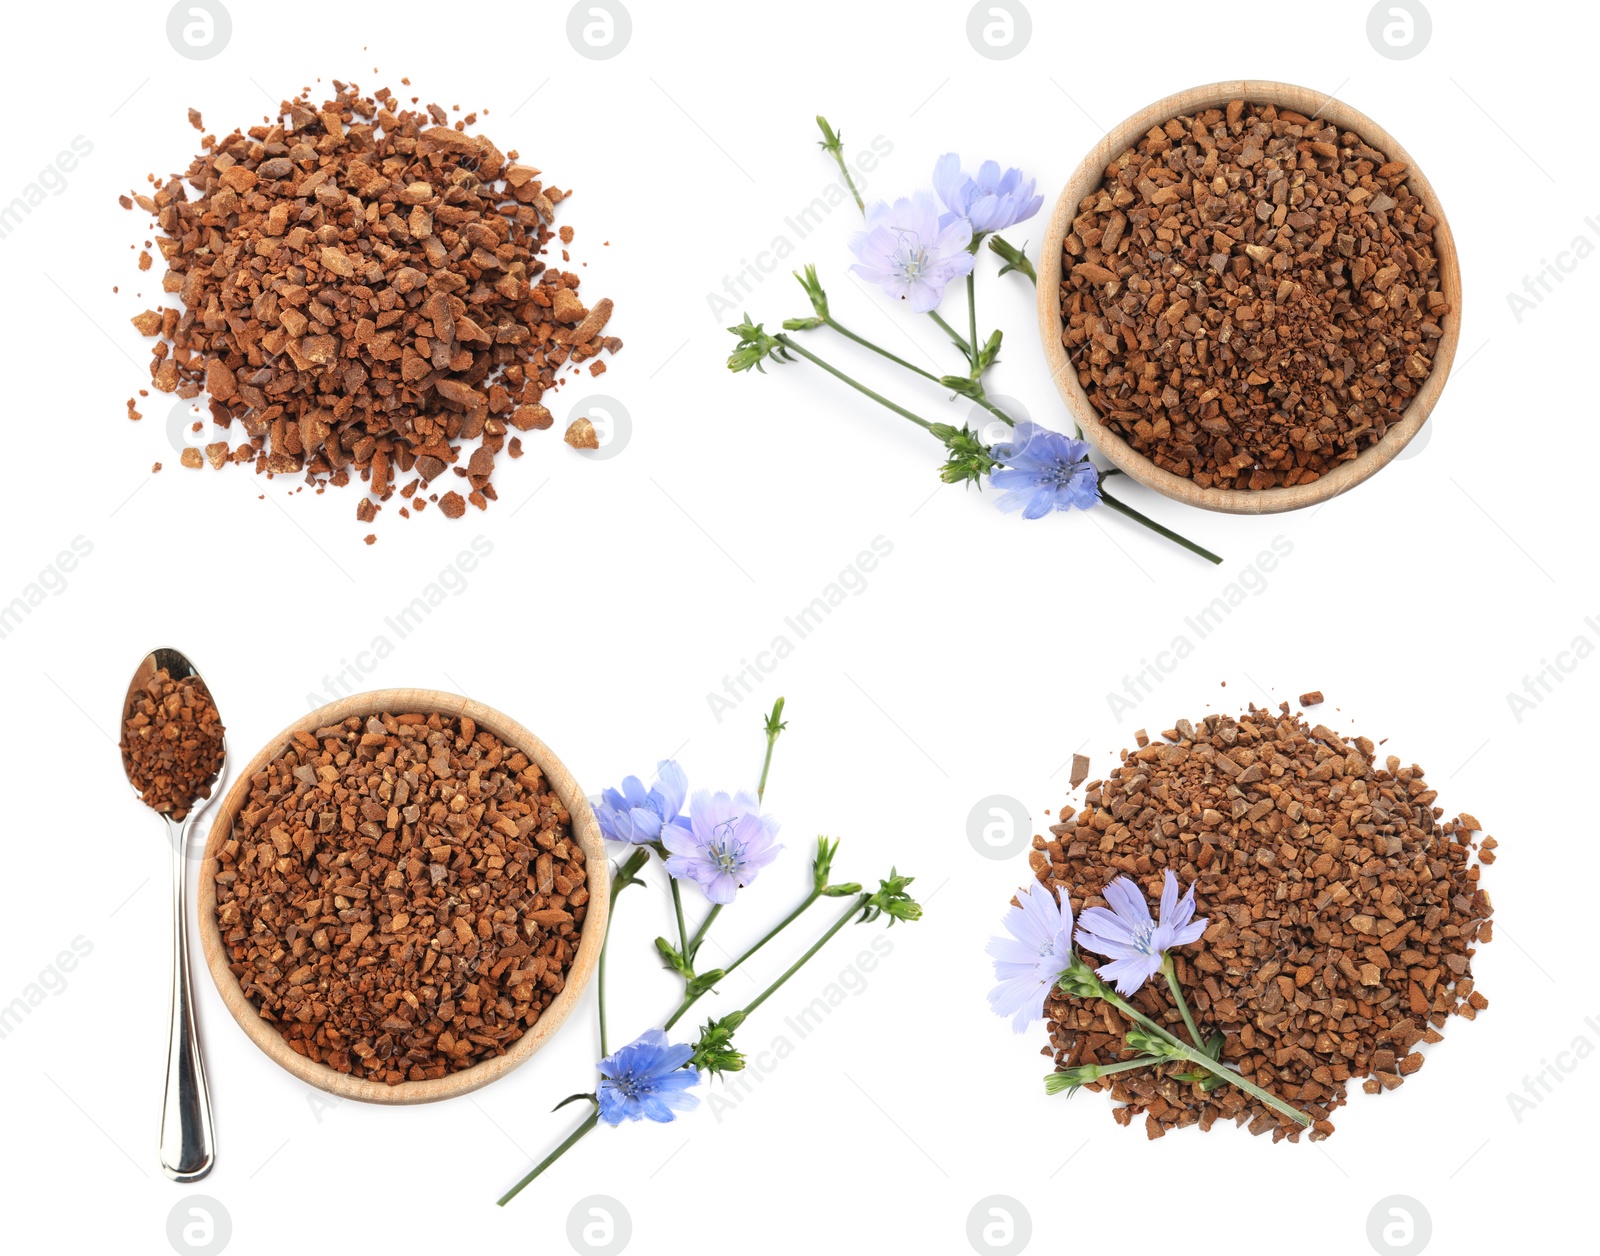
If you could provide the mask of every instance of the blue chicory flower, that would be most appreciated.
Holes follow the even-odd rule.
[[[698,1097],[684,1092],[699,1082],[699,1070],[686,1066],[695,1052],[690,1044],[670,1045],[664,1032],[654,1028],[599,1062],[597,1067],[602,1076],[597,1093],[600,1119],[614,1126],[625,1120],[648,1119],[662,1123],[674,1121],[674,1111],[686,1111],[698,1105]]]
[[[1193,882],[1180,902],[1177,879],[1170,868],[1165,870],[1159,924],[1152,920],[1144,894],[1130,878],[1118,877],[1105,887],[1103,895],[1112,908],[1091,907],[1083,911],[1077,933],[1077,943],[1113,961],[1095,970],[1102,979],[1113,982],[1124,998],[1133,995],[1161,966],[1166,951],[1199,940],[1207,926],[1208,918],[1193,920],[1195,887]]]
[[[1088,509],[1100,502],[1099,473],[1089,460],[1089,444],[1027,421],[1017,423],[1011,440],[996,444],[990,452],[995,461],[1006,466],[990,471],[990,485],[1005,491],[996,504],[1002,511],[1021,509],[1024,519],[1037,519],[1053,510]]]
[[[670,876],[697,881],[711,903],[731,904],[737,889],[752,882],[758,872],[773,860],[783,847],[774,841],[779,826],[776,820],[760,814],[757,796],[744,791],[736,793],[698,791],[691,801],[688,819],[663,828],[662,842],[670,853],[665,864]]]
[[[973,234],[966,222],[953,215],[940,215],[930,193],[920,192],[911,198],[901,198],[892,204],[877,201],[867,207],[865,230],[855,235],[849,245],[859,260],[851,269],[880,286],[890,296],[907,300],[913,310],[922,314],[938,307],[948,283],[971,272],[976,258],[966,250]]]
[[[621,792],[611,788],[603,791],[601,804],[596,809],[596,817],[604,836],[609,840],[639,844],[654,842],[660,838],[663,827],[678,819],[687,791],[686,775],[676,761],[668,759],[658,762],[656,780],[648,792],[638,777],[630,776],[623,779]]]
[[[948,210],[969,224],[973,233],[979,235],[1003,230],[1036,214],[1042,205],[1042,196],[1034,195],[1035,179],[1025,177],[1018,168],[1009,168],[1002,172],[997,162],[990,160],[982,163],[975,178],[962,171],[959,154],[947,153],[936,162],[933,178],[935,188]]]
[[[991,938],[986,951],[994,960],[995,974],[999,984],[987,995],[992,1009],[997,1015],[1014,1016],[1013,1029],[1023,1033],[1032,1021],[1042,1018],[1048,993],[1073,962],[1071,945],[1073,921],[1070,899],[1059,903],[1049,889],[1037,883],[1029,889],[1018,891],[1018,904],[1008,912],[1002,923],[1010,936]]]

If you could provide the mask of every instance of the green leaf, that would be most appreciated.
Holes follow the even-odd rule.
[[[801,272],[793,272],[808,298],[818,319],[811,325],[816,326],[822,325],[829,318],[829,309],[827,295],[820,282],[814,265],[807,264]]]
[[[820,892],[826,894],[832,865],[839,843],[837,839],[831,841],[825,836],[819,835],[816,853],[813,864],[813,877],[814,887]]]
[[[732,1042],[734,1032],[743,1019],[743,1013],[734,1013],[719,1019],[708,1020],[695,1044],[691,1064],[714,1075],[740,1071],[745,1067],[745,1056],[734,1048]]]
[[[997,359],[1003,336],[1002,332],[997,329],[992,335],[987,343],[979,351],[979,374],[987,370]]]
[[[688,980],[693,978],[694,974],[692,968],[677,949],[671,945],[665,937],[658,937],[655,941],[656,948],[666,962],[667,966]]]
[[[863,913],[859,923],[868,923],[882,916],[888,916],[890,928],[896,921],[914,921],[921,918],[923,908],[904,891],[916,878],[902,876],[892,867],[890,878],[881,880],[879,890],[873,893],[863,906]]]
[[[748,371],[753,368],[764,372],[763,363],[769,359],[784,362],[792,360],[778,339],[764,332],[762,324],[752,324],[746,312],[743,323],[726,329],[738,339],[737,347],[727,360],[727,367],[734,372]]]
[[[1023,274],[1031,281],[1037,284],[1037,274],[1033,265],[1025,255],[1026,244],[1020,249],[1013,246],[997,235],[989,237],[988,248],[1003,260],[1004,264],[999,271],[1000,276],[1015,270]]]
[[[685,994],[685,998],[697,998],[711,990],[717,982],[726,975],[723,969],[713,969],[694,976],[688,980]]]

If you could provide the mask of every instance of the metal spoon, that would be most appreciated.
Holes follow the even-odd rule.
[[[193,1182],[205,1177],[214,1165],[215,1149],[209,1094],[195,1016],[189,972],[186,895],[188,838],[191,826],[210,800],[226,768],[225,740],[223,764],[209,782],[210,796],[196,799],[182,822],[160,813],[168,828],[173,882],[173,959],[168,1052],[160,1137],[162,1170],[175,1182]],[[194,677],[204,683],[193,663],[179,651],[163,647],[146,656],[134,673],[122,711],[125,719],[137,694],[148,685],[157,671],[164,668],[174,681]]]

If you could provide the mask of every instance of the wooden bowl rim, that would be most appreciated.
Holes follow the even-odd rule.
[[[603,838],[587,799],[559,758],[532,732],[499,711],[459,695],[427,689],[394,688],[358,694],[330,703],[292,722],[264,746],[237,777],[213,819],[206,842],[196,898],[199,932],[207,967],[228,1010],[250,1038],[273,1061],[304,1082],[341,1097],[386,1104],[416,1104],[452,1098],[481,1088],[521,1065],[555,1035],[579,1001],[597,965],[606,930],[609,905],[609,865]],[[215,916],[217,852],[232,832],[233,822],[247,797],[252,778],[280,754],[296,731],[313,731],[355,715],[431,713],[467,716],[536,763],[570,814],[572,832],[586,858],[589,901],[581,938],[561,994],[505,1053],[441,1078],[390,1085],[348,1075],[298,1054],[250,1002],[230,969]]]
[[[1461,284],[1455,241],[1439,198],[1418,164],[1397,140],[1365,114],[1332,96],[1299,86],[1267,80],[1237,80],[1199,86],[1170,95],[1138,111],[1113,128],[1083,158],[1057,199],[1042,248],[1037,295],[1040,331],[1050,376],[1086,438],[1115,466],[1141,484],[1174,499],[1209,510],[1242,514],[1265,514],[1297,509],[1325,501],[1358,485],[1393,460],[1422,427],[1446,383],[1460,338]],[[1154,126],[1179,116],[1241,100],[1281,105],[1311,117],[1322,116],[1408,166],[1407,181],[1436,221],[1434,246],[1439,265],[1441,290],[1449,304],[1430,374],[1395,425],[1376,443],[1312,483],[1261,490],[1207,488],[1160,468],[1105,425],[1079,383],[1077,373],[1061,341],[1063,322],[1060,307],[1063,243],[1082,199],[1103,180],[1106,165]]]

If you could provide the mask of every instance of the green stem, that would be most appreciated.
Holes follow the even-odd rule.
[[[724,969],[725,976],[733,972],[804,913],[822,894],[821,889],[814,889],[801,904],[759,940]],[[664,1031],[671,1029],[698,999],[699,995],[690,996],[686,995],[675,1012],[669,1017],[663,1026]]]
[[[1204,1040],[1197,1027],[1179,984],[1175,961],[1170,951],[1163,953],[1162,970],[1170,990],[1176,1002],[1194,1045],[1204,1050]]]
[[[844,383],[888,409],[925,429],[931,429],[933,425],[925,419],[889,400],[880,394],[860,383],[801,346],[785,333],[774,338],[786,349],[810,361]]]
[[[829,315],[824,318],[824,324],[848,339],[911,372],[929,381],[943,385],[942,378],[887,350],[846,327]],[[979,383],[980,395],[971,399],[1010,426],[1015,426],[1015,421],[983,394]]]
[[[692,966],[695,957],[709,927],[722,909],[722,904],[712,904],[700,927],[688,944],[688,953],[685,957]]]
[[[848,339],[927,380],[937,383],[941,382],[941,377],[914,364],[870,341],[846,327],[829,315],[823,320],[826,325]]]
[[[975,275],[973,271],[969,271],[966,276],[966,287],[969,315],[969,337],[970,359],[974,378],[978,378],[979,364],[979,342],[975,306]]]
[[[842,916],[803,954],[778,978],[742,1010],[745,1017],[753,1012],[783,985],[865,906],[872,896],[864,893],[856,899]]]
[[[1135,520],[1155,532],[1214,564],[1219,564],[1223,561],[1221,557],[1191,541],[1151,519],[1113,496],[1105,489],[1102,481],[1100,495],[1104,503],[1120,513]]]
[[[635,850],[620,868],[610,887],[608,906],[607,930],[598,961],[597,976],[597,994],[601,1057],[609,1055],[607,1033],[606,1002],[606,963],[610,930],[618,897],[621,891],[630,885],[640,883],[637,874],[649,857],[648,848],[641,847]]]
[[[685,965],[689,967],[689,942],[678,879],[669,875],[669,880],[676,918],[680,941],[679,955],[683,958]]]
[[[1141,1013],[1112,989],[1102,983],[1099,996],[1170,1044],[1175,1053],[1213,1073],[1250,1094],[1271,1108],[1303,1126],[1311,1125],[1311,1118],[1247,1079],[1241,1074],[1183,1042],[1158,1023]]]
[[[1160,1065],[1163,1061],[1147,1056],[1136,1059],[1108,1064],[1078,1065],[1063,1071],[1071,1073],[1092,1072],[1092,1076],[1086,1077],[1085,1081],[1097,1081],[1104,1077],[1123,1072]]]
[[[567,1151],[596,1127],[599,1119],[598,1108],[566,1139],[552,1152],[497,1201],[497,1206],[504,1206]]]
[[[822,147],[833,155],[845,182],[860,211],[864,213],[864,203],[842,155],[842,138],[833,130],[824,117],[817,115],[815,119],[824,137]]]
[[[975,363],[975,348],[969,345],[965,339],[939,315],[936,310],[930,310],[927,315],[945,332],[968,359],[970,363]]]
[[[764,794],[769,774],[776,742],[786,726],[781,719],[785,699],[781,695],[776,700],[764,726],[766,742],[763,764],[758,784],[758,803],[764,800]]]
[[[1015,427],[1015,421],[1007,414],[988,399],[986,395],[979,395],[973,399],[976,403],[995,415],[1009,426]]]

